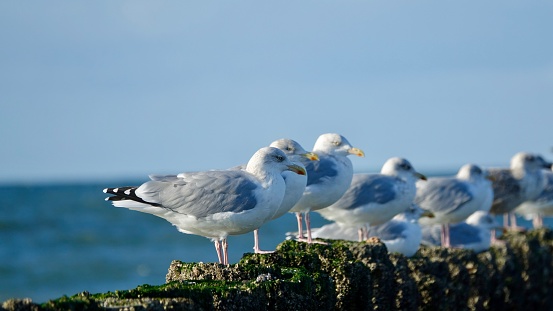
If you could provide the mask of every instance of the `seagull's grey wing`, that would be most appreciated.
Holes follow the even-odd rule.
[[[466,203],[473,199],[473,194],[469,191],[469,187],[467,184],[456,179],[444,178],[436,178],[420,183],[420,187],[417,188],[417,193],[415,199],[415,203],[419,205],[422,209],[427,209],[431,211],[446,214],[451,213],[462,207]]]
[[[149,175],[149,178],[154,181],[169,182],[178,182],[179,180],[178,176],[176,175],[159,175],[151,174],[153,175]]]
[[[400,238],[405,238],[407,237],[405,233],[407,229],[408,224],[402,221],[391,220],[383,224],[376,227],[370,228],[369,235],[373,234],[383,240],[392,240]]]
[[[333,156],[329,155],[320,156],[319,161],[308,161],[302,162],[306,168],[307,174],[307,186],[322,183],[330,177],[337,176],[338,172],[336,165],[336,161]]]
[[[480,235],[479,237],[480,228],[467,224],[465,222],[450,226],[450,243],[453,245],[463,245],[481,242]]]
[[[255,207],[257,203],[257,199],[255,195],[255,190],[260,186],[251,179],[247,177],[245,172],[238,171],[212,171],[180,174],[179,181],[150,181],[142,185],[136,192],[146,201],[159,204],[164,208],[168,209],[174,212],[194,216],[198,218],[205,217],[217,213],[233,211],[238,212],[249,210]]]
[[[496,214],[501,214],[510,211],[515,206],[522,203],[521,188],[519,181],[511,174],[510,170],[504,169],[489,169],[489,176],[493,178],[492,186],[494,193],[494,200],[492,204],[491,213]]]
[[[247,166],[246,164],[240,164],[242,165],[238,165],[230,168],[227,170],[245,170]]]
[[[396,184],[397,180],[393,177],[376,174],[355,174],[353,178],[350,186],[346,192],[334,206],[340,207],[346,209],[354,209],[358,207],[372,203],[384,204],[396,198]]]

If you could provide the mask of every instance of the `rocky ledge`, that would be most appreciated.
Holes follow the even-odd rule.
[[[410,259],[398,254],[388,254],[385,245],[376,239],[361,243],[327,240],[328,244],[308,244],[291,241],[284,241],[272,255],[245,254],[239,263],[228,266],[216,264],[172,262],[166,277],[167,284],[157,286],[143,285],[134,289],[96,294],[84,292],[71,297],[63,297],[38,305],[27,299],[6,301],[2,305],[2,310],[164,310],[168,309],[191,310],[436,310],[553,310],[553,231],[545,228],[522,233],[510,232],[503,236],[504,245],[492,247],[489,251],[478,254],[468,250],[436,248],[422,248]]]

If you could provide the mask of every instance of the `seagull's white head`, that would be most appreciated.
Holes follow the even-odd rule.
[[[482,170],[478,165],[472,164],[464,164],[459,170],[457,174],[457,178],[465,180],[474,180],[489,179],[489,175],[487,170]]]
[[[387,160],[381,169],[381,173],[385,175],[396,176],[405,179],[410,179],[412,178],[426,180],[426,176],[417,172],[413,167],[409,161],[403,158],[394,157]]]
[[[529,172],[533,172],[538,171],[542,169],[550,169],[552,164],[539,155],[531,153],[525,152],[519,152],[512,157],[510,164],[511,170],[523,170]]]
[[[351,154],[359,156],[364,158],[364,153],[361,149],[352,147],[348,140],[340,134],[332,133],[329,133],[320,135],[315,143],[313,150],[315,153],[320,152],[339,155],[347,155]]]
[[[306,172],[304,168],[291,162],[284,152],[277,148],[271,147],[263,147],[256,152],[252,157],[248,163],[246,169],[248,172],[255,173],[261,170],[272,172],[276,172],[280,173],[287,170],[294,172],[301,175],[306,175]]]
[[[308,152],[297,142],[291,139],[280,139],[271,143],[269,147],[274,147],[279,149],[283,151],[288,157],[295,156],[299,156],[304,157],[310,160],[319,160],[318,156],[312,152]]]
[[[414,203],[412,203],[403,213],[398,215],[400,217],[397,217],[411,222],[418,221],[418,219],[422,217],[426,217],[433,218],[434,214],[431,212],[423,209],[418,205]]]

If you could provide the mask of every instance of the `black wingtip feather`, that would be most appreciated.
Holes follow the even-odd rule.
[[[109,197],[104,200],[109,201],[119,201],[125,200],[129,199],[121,196],[111,196],[113,197]]]
[[[135,194],[137,187],[128,186],[126,187],[108,188],[104,189],[104,193],[115,195],[104,200],[109,201],[120,201],[129,200],[147,204],[154,206],[162,206],[157,203],[148,202],[144,200]]]
[[[120,196],[134,197],[137,187],[129,186],[125,187],[109,188],[104,188],[103,192],[109,194]]]

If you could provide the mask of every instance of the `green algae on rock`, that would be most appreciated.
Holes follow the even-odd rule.
[[[2,310],[164,310],[169,309],[192,310],[377,310],[518,310],[523,308],[545,310],[553,309],[553,232],[546,228],[524,233],[510,232],[503,237],[506,245],[493,247],[488,251],[477,254],[469,250],[422,247],[412,258],[388,253],[384,244],[376,239],[361,243],[355,242],[324,240],[329,244],[309,244],[292,241],[282,242],[272,254],[245,254],[239,263],[227,266],[216,264],[171,262],[166,278],[167,283],[159,286],[142,285],[134,289],[98,294],[81,293],[71,297],[64,297],[39,305],[27,300],[9,300],[3,303]]]

